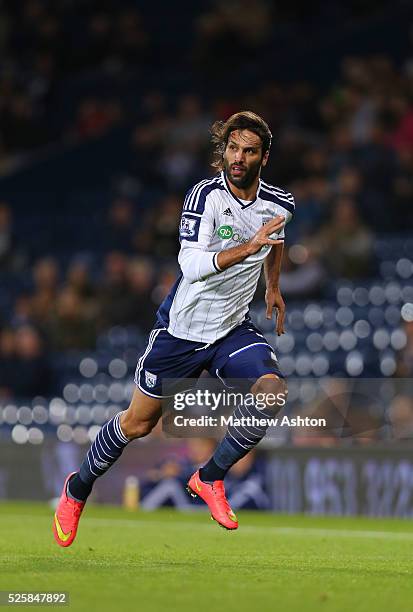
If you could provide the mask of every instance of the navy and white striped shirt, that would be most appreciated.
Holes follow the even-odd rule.
[[[216,259],[219,252],[246,242],[267,222],[277,215],[285,216],[287,223],[291,220],[295,206],[293,195],[280,188],[271,186],[260,179],[256,197],[251,203],[241,200],[233,194],[223,171],[217,177],[199,182],[186,195],[183,207],[180,228],[181,247],[178,259],[182,271],[171,291],[158,310],[158,318],[173,336],[193,341],[211,343],[224,336],[244,320],[256,290],[264,260],[272,247],[264,247],[257,253],[248,257],[243,261],[223,271],[219,269]],[[285,230],[271,236],[274,240],[284,238]]]

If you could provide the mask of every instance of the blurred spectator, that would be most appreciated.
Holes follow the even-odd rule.
[[[102,66],[107,55],[110,44],[110,40],[113,25],[109,14],[103,10],[98,10],[89,18],[88,39],[88,57],[90,62],[98,66]]]
[[[406,97],[397,94],[390,97],[388,105],[389,110],[393,114],[394,128],[389,134],[388,139],[390,145],[399,151],[404,149],[411,150],[413,149],[413,106],[411,105]]]
[[[124,253],[130,253],[132,249],[132,245],[135,228],[135,217],[134,204],[129,200],[125,198],[117,198],[112,203],[109,209],[107,222],[104,239],[105,249],[109,251],[118,251]]]
[[[257,0],[254,4],[254,11],[250,10],[249,0],[229,0],[224,4],[217,1],[210,12],[201,15],[198,19],[198,34],[197,39],[198,47],[194,54],[202,64],[209,67],[213,67],[214,71],[222,70],[233,62],[236,63],[240,57],[248,58],[252,52],[262,49],[270,34],[272,21],[270,4],[262,0]],[[226,58],[223,64],[222,58]]]
[[[178,230],[180,217],[183,203],[182,198],[171,195],[159,203],[158,208],[154,217],[151,232],[154,244],[152,255],[162,257],[174,257],[177,253],[179,249],[179,241]]]
[[[336,178],[335,187],[336,191],[339,196],[345,196],[349,198],[357,198],[358,194],[360,194],[362,185],[362,178],[360,172],[354,168],[350,166],[344,166],[338,173]]]
[[[21,93],[17,93],[10,98],[8,106],[4,110],[2,116],[2,138],[7,149],[13,153],[21,153],[39,146],[48,141],[48,130],[36,116],[31,102],[28,96]]]
[[[13,395],[17,378],[17,368],[16,347],[15,332],[11,329],[6,328],[0,331],[0,400],[9,398]]]
[[[197,177],[203,170],[199,164],[202,152],[207,150],[209,130],[211,123],[211,115],[203,110],[200,98],[192,94],[179,97],[177,112],[165,137],[163,154],[160,160],[159,174],[165,176],[170,189],[180,189],[186,192],[188,184],[195,181]]]
[[[324,269],[317,257],[311,254],[307,248],[302,245],[296,244],[288,250],[284,250],[283,260],[280,281],[280,286],[283,293],[287,298],[315,298],[320,297],[324,283],[326,279]]]
[[[14,391],[16,396],[30,398],[37,395],[46,395],[50,392],[51,374],[42,339],[36,329],[30,326],[23,326],[16,331],[16,350],[18,379],[15,384]]]
[[[211,122],[211,116],[202,109],[201,101],[199,97],[193,94],[183,96],[179,99],[177,113],[172,124],[167,136],[173,140],[180,142],[184,146],[192,147],[208,145],[208,133]]]
[[[90,98],[83,101],[80,105],[78,110],[75,128],[75,133],[81,138],[95,137],[105,132],[110,126],[121,118],[121,112],[120,105],[116,102],[103,102],[93,98]]]
[[[402,231],[407,227],[412,227],[413,223],[413,209],[412,205],[413,197],[413,149],[402,149],[398,155],[399,165],[397,172],[393,176],[392,192],[392,195],[388,194],[392,200],[391,209],[395,211],[392,215],[392,224],[397,230]]]
[[[0,202],[0,271],[4,271],[17,272],[24,264],[24,256],[20,248],[18,247],[17,240],[13,227],[13,219],[12,212],[8,204]]]
[[[178,273],[177,264],[173,265],[167,265],[161,268],[160,272],[155,282],[154,288],[152,292],[152,299],[157,307],[164,299],[167,295],[170,289],[176,280]]]
[[[398,357],[397,376],[411,378],[413,377],[413,321],[409,321],[404,324],[404,329],[406,336],[406,343],[404,348],[400,352]]]
[[[196,174],[197,164],[196,166],[197,156],[197,151],[196,146],[191,147],[187,145],[174,143],[174,144],[165,145],[162,156],[158,162],[159,170],[159,174],[163,174],[166,182],[170,189],[182,189],[191,182],[191,178]]]
[[[338,278],[357,278],[365,276],[371,272],[373,249],[373,238],[371,232],[362,223],[355,203],[351,198],[341,196],[336,202],[332,215],[331,221],[320,230],[310,241],[310,247],[313,254],[321,257],[328,271]]]
[[[130,295],[128,302],[129,308],[128,323],[132,325],[137,325],[143,329],[148,330],[152,327],[155,320],[155,306],[151,299],[151,293],[154,281],[154,275],[155,271],[154,266],[150,259],[138,258],[134,258],[130,263],[128,267],[128,276]]]
[[[147,51],[148,35],[143,26],[142,19],[140,15],[136,9],[131,7],[125,8],[121,7],[115,23],[116,30],[112,39],[113,49],[113,55],[112,60],[125,65],[131,64],[138,65],[143,63],[147,58]]]
[[[315,174],[304,180],[297,180],[292,183],[291,188],[297,203],[297,207],[294,216],[294,223],[291,223],[288,228],[288,235],[292,238],[292,242],[300,239],[304,239],[318,231],[326,216],[331,195],[332,187],[325,177],[320,177]]]
[[[21,293],[16,299],[13,312],[11,319],[11,323],[14,329],[23,325],[27,325],[33,322],[33,315],[32,300],[29,294],[25,293]]]
[[[68,268],[66,276],[66,281],[67,287],[73,290],[77,295],[89,308],[91,313],[95,312],[96,307],[95,303],[96,293],[96,289],[91,279],[88,265],[86,261],[80,258],[78,258],[71,262]]]
[[[155,216],[154,214],[148,214],[143,217],[141,225],[136,230],[133,237],[133,243],[134,249],[137,254],[150,256],[153,252],[155,245],[154,237],[151,232],[152,226],[154,222],[153,220]]]
[[[34,327],[26,325],[19,328],[16,332],[6,329],[0,335],[0,397],[7,398],[13,397],[24,398],[31,398],[36,395],[47,395],[50,391],[51,378],[49,365],[45,354],[43,341]]]
[[[67,287],[61,291],[57,298],[55,315],[51,319],[47,327],[48,335],[52,348],[59,351],[74,350],[84,350],[94,348],[96,341],[96,327],[95,320],[90,317],[87,311],[87,307],[78,294],[71,288]]]
[[[388,413],[391,429],[391,435],[392,439],[400,440],[404,439],[411,440],[413,436],[413,400],[411,396],[397,395],[391,403]]]
[[[100,328],[106,328],[115,325],[124,325],[128,323],[130,308],[129,304],[130,296],[127,273],[127,260],[126,256],[119,252],[113,251],[106,256],[104,267],[104,274],[100,288],[99,294],[100,314]]]
[[[59,269],[56,259],[50,257],[46,257],[36,262],[33,269],[34,290],[31,300],[31,305],[34,322],[43,327],[47,325],[54,313],[57,295],[59,278]]]

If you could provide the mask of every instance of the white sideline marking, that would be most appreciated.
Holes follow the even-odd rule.
[[[241,525],[239,529],[235,532],[239,534],[246,533],[255,533],[262,532],[264,535],[269,533],[282,536],[301,536],[305,535],[319,537],[370,538],[374,538],[394,540],[413,540],[413,531],[409,532],[401,532],[377,530],[360,530],[328,528],[296,527],[259,526],[253,525]],[[166,519],[163,521],[154,520],[108,518],[90,517],[84,516],[82,523],[111,526],[116,525],[128,527],[135,527],[144,528],[152,525],[156,527],[165,527],[172,526],[176,528],[186,529],[189,527],[208,530],[215,529],[216,525],[206,523],[204,524],[192,521],[173,521]],[[2,514],[1,517],[5,519],[18,517],[33,518],[38,517],[47,519],[47,515],[17,514]]]
[[[270,527],[261,526],[241,525],[237,533],[254,533],[259,532],[272,533],[276,535],[286,535],[301,536],[306,535],[320,537],[343,537],[366,538],[397,539],[403,540],[408,539],[413,540],[413,532],[397,532],[373,530],[332,529],[326,528],[288,527]],[[140,527],[153,525],[157,527],[164,527],[169,525],[185,529],[189,526],[209,530],[215,525],[201,524],[191,521],[184,522],[170,521],[146,521],[138,519],[121,519],[87,518],[85,517],[85,521],[92,523],[109,525],[114,523],[126,526],[136,525]]]

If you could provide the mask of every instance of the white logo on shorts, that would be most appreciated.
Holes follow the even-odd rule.
[[[157,379],[157,375],[154,374],[148,371],[145,371],[145,377],[146,385],[151,388],[152,388],[156,385]]]

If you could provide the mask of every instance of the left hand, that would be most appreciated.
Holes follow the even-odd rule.
[[[276,333],[279,335],[283,334],[284,332],[285,304],[279,289],[271,288],[267,288],[265,295],[265,299],[267,307],[266,316],[267,319],[272,319],[273,310],[274,308],[277,310],[277,314]]]

